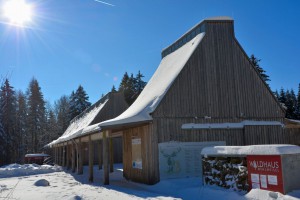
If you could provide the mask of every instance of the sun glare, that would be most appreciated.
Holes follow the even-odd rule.
[[[30,5],[23,0],[9,0],[4,4],[3,9],[3,11],[4,17],[8,19],[10,24],[17,26],[23,26],[27,23],[31,21],[32,17],[32,9],[31,5]]]

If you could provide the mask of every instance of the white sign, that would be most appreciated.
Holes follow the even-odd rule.
[[[138,169],[142,169],[142,155],[141,151],[142,153],[141,146],[141,138],[137,137],[133,137],[132,140],[132,146],[131,144],[132,152],[132,167]]]
[[[132,144],[134,145],[141,144],[141,138],[136,138],[132,139]]]
[[[268,175],[268,183],[271,185],[278,185],[277,176],[275,175]]]
[[[259,179],[259,174],[251,174],[251,182],[254,183],[252,182],[256,183],[259,183],[260,182]]]
[[[260,175],[260,178],[261,188],[267,188],[267,176],[265,175]]]
[[[160,178],[162,179],[173,178],[194,177],[198,176],[202,176],[202,162],[201,151],[204,147],[211,146],[224,146],[226,142],[168,142],[166,143],[159,143],[159,162]]]
[[[260,184],[258,183],[252,183],[252,189],[260,189]]]

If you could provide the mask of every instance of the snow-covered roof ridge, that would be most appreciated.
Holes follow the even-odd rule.
[[[214,156],[218,155],[229,156],[236,156],[257,155],[273,155],[294,154],[300,154],[300,147],[296,145],[280,144],[272,144],[270,145],[260,145],[240,146],[223,146],[205,147],[201,152],[202,155],[207,156]]]
[[[62,136],[48,144],[48,146],[49,146],[70,140],[88,133],[96,129],[91,129],[90,125],[96,117],[100,112],[108,100],[109,100],[111,93],[109,93],[103,97],[98,101],[79,115],[72,120],[69,125],[65,132],[64,132]]]
[[[83,116],[87,113],[89,112],[96,107],[100,105],[99,104],[103,103],[108,99],[112,92],[110,92],[108,93],[101,98],[95,103],[89,107],[87,108],[81,113],[73,118],[70,122],[70,124],[77,120]]]
[[[179,47],[184,43],[188,41],[200,33],[205,32],[205,23],[208,22],[232,22],[234,21],[233,18],[226,16],[217,16],[213,17],[207,18],[201,21],[187,31],[183,34],[176,40],[171,44],[163,49],[161,55],[162,53],[162,57],[163,57],[173,51]]]
[[[113,119],[102,122],[98,125],[102,128],[103,127],[134,123],[150,121],[152,118],[150,115],[156,108],[168,90],[171,86],[173,82],[179,74],[194,51],[201,41],[205,34],[206,33],[200,33],[195,37],[187,43],[175,51],[163,58],[159,66],[151,78],[142,92],[136,100],[127,110],[117,117]]]
[[[232,18],[228,16],[213,16],[215,17],[210,17],[203,20],[204,21],[233,21],[233,18]]]

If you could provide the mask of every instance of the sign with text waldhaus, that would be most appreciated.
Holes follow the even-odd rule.
[[[268,190],[273,191],[275,191],[283,193],[283,182],[282,171],[281,156],[279,155],[247,155],[248,180],[250,188],[251,189],[255,189],[255,188]]]
[[[224,146],[225,142],[221,141],[219,142],[173,142],[159,143],[158,148],[159,146],[159,164],[160,178],[163,179],[173,178],[194,177],[202,177],[202,162],[201,151],[204,147],[213,146]]]

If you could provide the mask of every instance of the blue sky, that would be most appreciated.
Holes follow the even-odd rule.
[[[238,40],[248,55],[253,54],[262,60],[260,64],[267,72],[271,79],[269,83],[272,90],[283,88],[297,90],[300,79],[300,66],[299,62],[300,50],[300,1],[294,0],[287,1],[275,0],[264,1],[260,0],[183,0],[104,0],[114,6],[107,5],[91,0],[26,0],[34,6],[35,14],[27,28],[14,27],[5,23],[5,19],[1,18],[0,29],[0,77],[8,77],[15,90],[26,91],[30,80],[34,77],[39,81],[44,97],[52,103],[64,94],[68,95],[81,84],[88,94],[93,104],[101,95],[110,91],[113,84],[118,88],[121,79],[125,71],[136,74],[140,70],[145,76],[145,81],[149,80],[159,64],[161,50],[172,43],[193,26],[207,17],[218,16],[231,16],[235,21],[235,35]],[[7,0],[0,0],[1,5]]]

